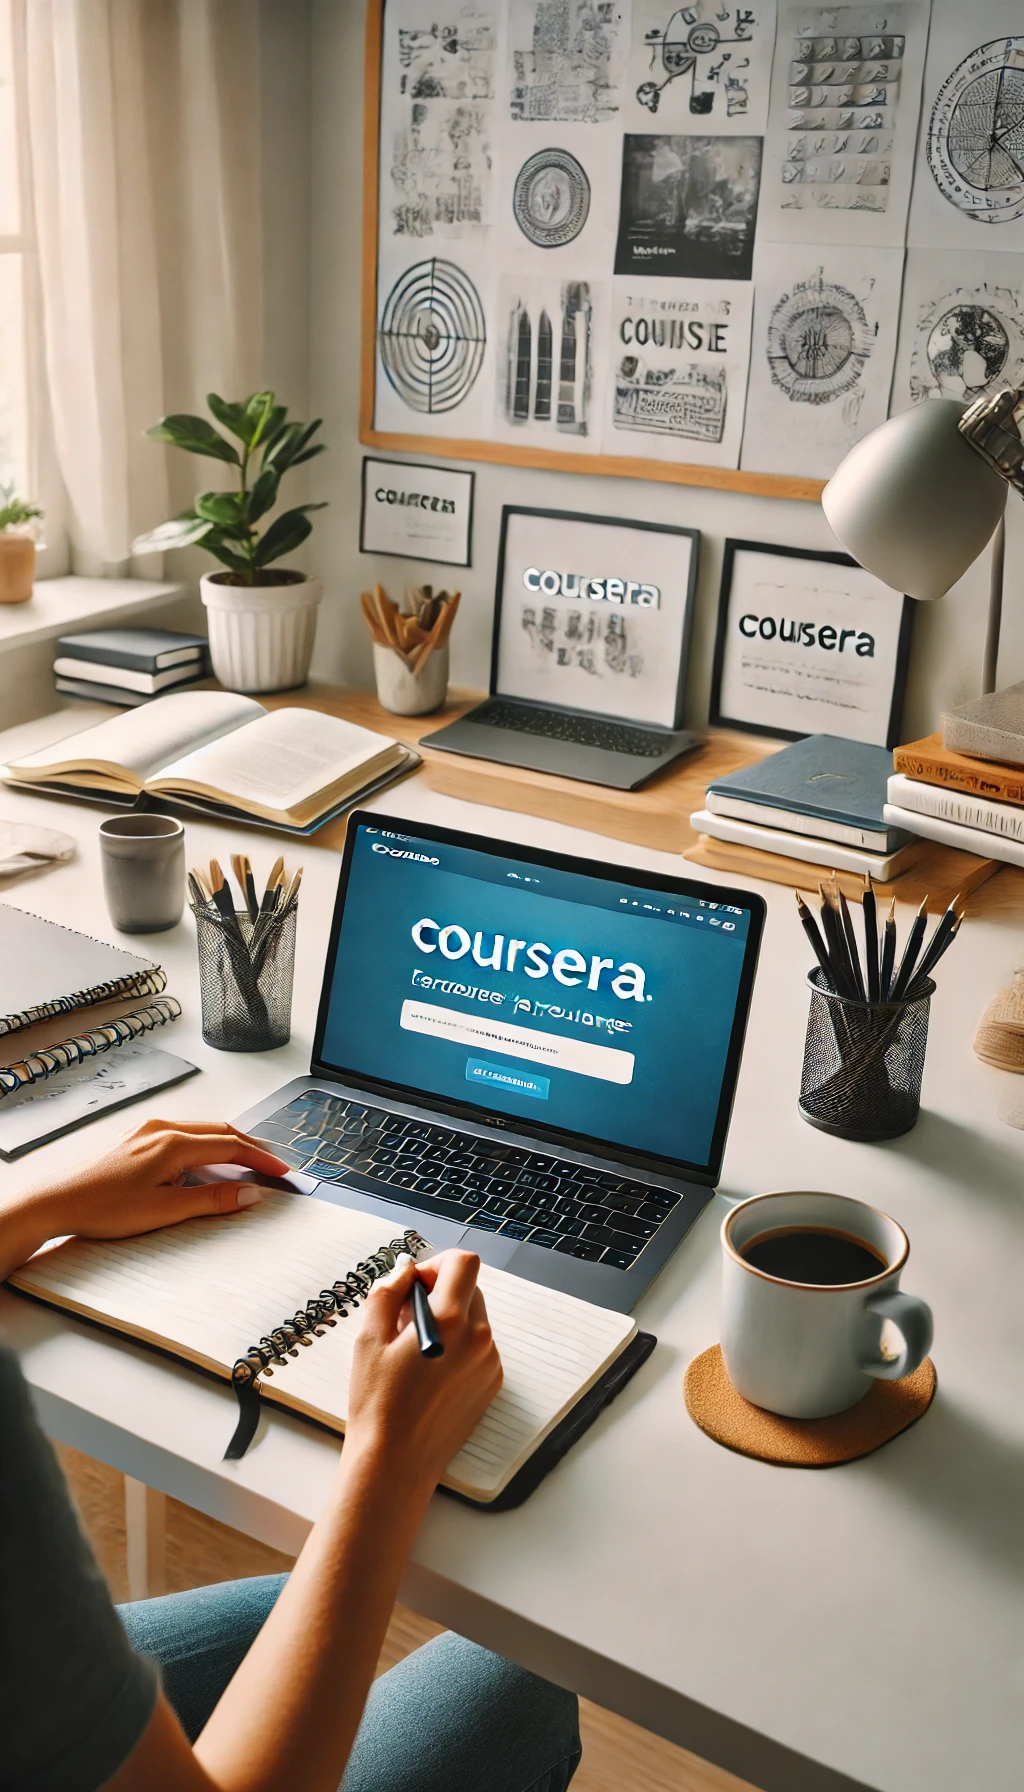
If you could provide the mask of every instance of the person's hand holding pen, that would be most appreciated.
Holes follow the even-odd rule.
[[[491,1333],[483,1297],[477,1285],[479,1260],[474,1254],[453,1250],[418,1263],[402,1256],[391,1275],[377,1284],[368,1299],[353,1355],[344,1456],[368,1454],[386,1474],[398,1476],[409,1493],[429,1497],[452,1457],[457,1453],[502,1385],[502,1367]],[[414,1318],[412,1295],[417,1279],[427,1294],[444,1354],[425,1355]]]

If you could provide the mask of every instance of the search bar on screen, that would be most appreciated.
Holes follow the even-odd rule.
[[[547,1032],[502,1023],[483,1015],[468,1014],[438,1005],[408,999],[403,1002],[400,1023],[403,1029],[477,1050],[488,1050],[546,1066],[622,1085],[631,1084],[636,1060],[631,1052]]]

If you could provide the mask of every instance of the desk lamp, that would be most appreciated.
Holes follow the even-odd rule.
[[[889,586],[922,601],[943,597],[993,539],[988,620],[983,666],[983,694],[995,690],[1001,616],[1005,535],[1004,510],[1008,484],[1024,495],[1024,388],[1007,388],[966,405],[951,399],[928,400],[886,422],[862,439],[846,457],[822,493],[822,507],[835,535],[858,563]]]

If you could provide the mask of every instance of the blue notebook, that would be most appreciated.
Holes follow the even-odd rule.
[[[714,811],[717,799],[722,805],[720,812],[834,840],[846,840],[879,850],[896,851],[913,837],[903,829],[889,827],[884,818],[888,779],[893,773],[893,753],[886,748],[824,735],[813,735],[797,741],[758,762],[713,781],[708,788],[708,807]]]

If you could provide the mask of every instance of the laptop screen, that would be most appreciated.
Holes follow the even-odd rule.
[[[681,716],[699,536],[695,530],[538,510],[507,507],[503,511],[493,646],[491,692],[631,722],[675,728]]]
[[[625,871],[451,833],[363,816],[351,820],[314,1050],[314,1068],[425,1095],[466,1114],[509,1117],[522,1130],[648,1157],[717,1176],[732,1101],[763,916],[760,897],[652,877],[644,884]]]

